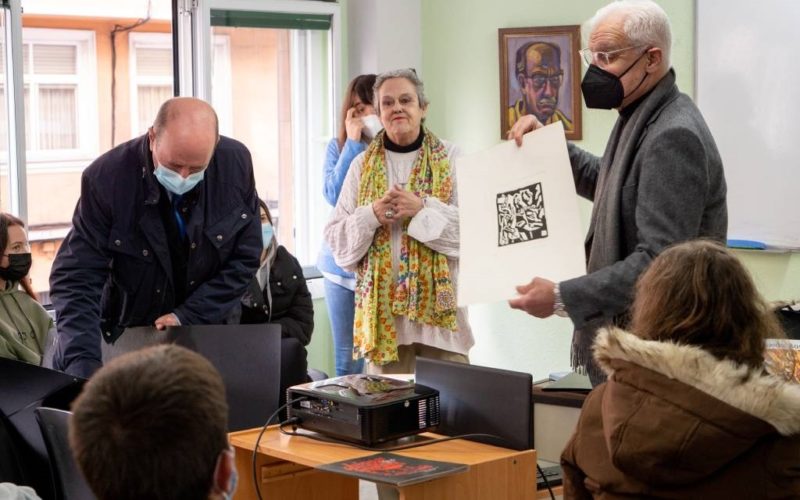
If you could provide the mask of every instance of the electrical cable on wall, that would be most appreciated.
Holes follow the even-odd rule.
[[[116,146],[115,138],[116,126],[116,37],[117,33],[126,32],[134,29],[150,21],[151,17],[151,12],[152,0],[147,0],[146,16],[129,25],[125,26],[116,24],[110,33],[111,49],[111,147]]]

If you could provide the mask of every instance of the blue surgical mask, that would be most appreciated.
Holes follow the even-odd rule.
[[[182,195],[192,190],[204,177],[205,170],[192,174],[184,178],[176,172],[159,164],[155,169],[154,174],[159,183],[170,192],[178,195]]]
[[[274,236],[274,229],[272,224],[267,222],[262,224],[262,232],[263,244],[264,248],[269,246]]]

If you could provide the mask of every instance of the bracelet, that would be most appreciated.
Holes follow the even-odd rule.
[[[568,317],[568,314],[566,310],[566,307],[563,301],[560,290],[560,283],[556,283],[554,286],[554,314],[561,317]]]

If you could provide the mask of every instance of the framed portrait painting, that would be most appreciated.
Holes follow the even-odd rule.
[[[499,29],[500,92],[501,106],[501,138],[505,140],[507,132],[519,117],[532,113],[544,124],[562,121],[568,140],[578,140],[582,138],[581,122],[580,67],[579,55],[580,37],[580,26],[568,26],[517,28]]]

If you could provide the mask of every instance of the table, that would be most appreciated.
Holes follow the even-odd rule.
[[[536,450],[515,451],[466,440],[452,440],[394,453],[420,459],[462,463],[470,466],[467,471],[400,488],[400,500],[457,498],[467,500],[481,500],[550,498],[547,490],[536,492]],[[256,464],[261,483],[261,492],[266,500],[286,499],[321,500],[358,500],[358,478],[317,470],[319,466],[339,461],[364,457],[375,453],[344,444],[325,443],[303,437],[289,436],[280,433],[277,426],[270,426],[260,441]],[[239,480],[235,500],[257,499],[252,478],[252,454],[260,428],[230,433],[230,441],[236,452],[235,457]],[[554,488],[555,494],[562,494],[560,488]],[[427,437],[441,437],[426,432]]]

